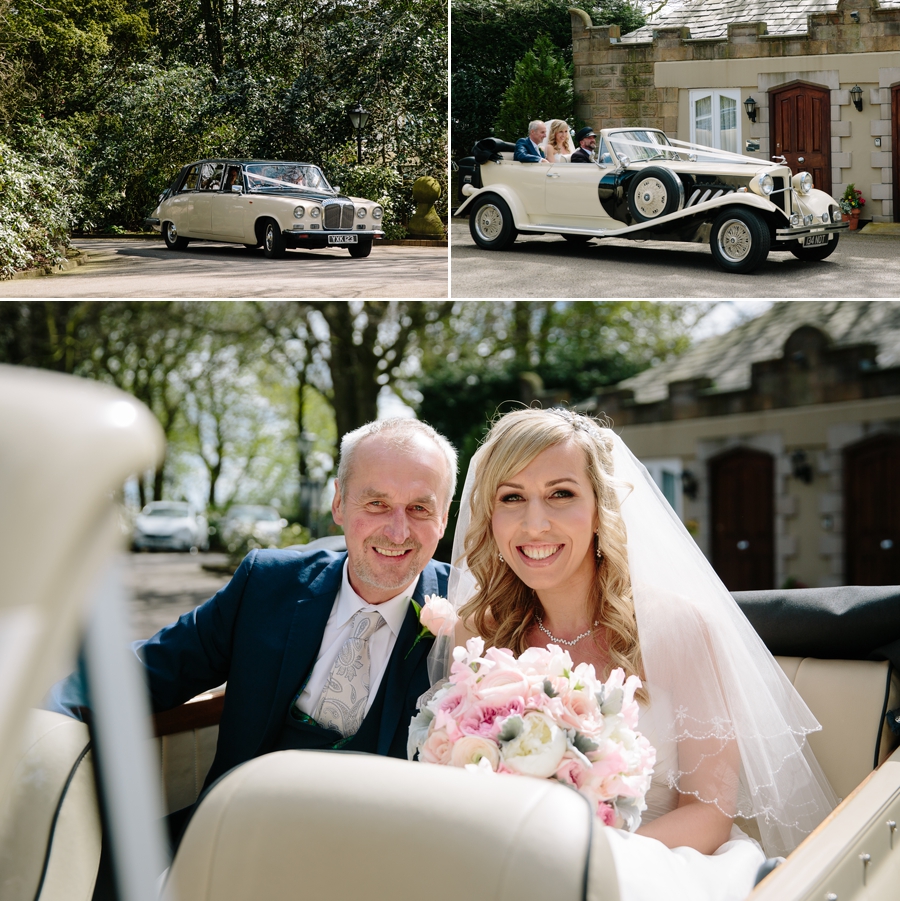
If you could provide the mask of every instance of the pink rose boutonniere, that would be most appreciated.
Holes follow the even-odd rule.
[[[406,658],[422,639],[430,636],[437,637],[442,634],[446,634],[454,628],[458,618],[457,612],[449,600],[438,595],[427,595],[422,606],[414,600],[410,599],[420,625],[420,631],[406,655]]]

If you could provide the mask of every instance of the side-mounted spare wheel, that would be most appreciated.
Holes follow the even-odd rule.
[[[167,221],[162,223],[162,232],[166,246],[169,250],[182,250],[186,249],[189,243],[189,239],[178,234],[177,229],[174,223],[170,221]]]
[[[710,235],[710,244],[713,257],[724,271],[736,273],[747,273],[754,270],[766,260],[771,244],[771,236],[768,224],[762,217],[752,210],[737,207],[723,211],[713,223]]]
[[[510,209],[504,200],[495,194],[487,194],[477,197],[473,202],[469,217],[470,232],[475,243],[484,249],[497,250],[507,249],[515,241],[517,234]]]
[[[682,208],[684,199],[684,188],[679,178],[669,170],[661,167],[651,166],[634,175],[628,189],[628,208],[633,218],[638,222],[646,222],[668,215]]]

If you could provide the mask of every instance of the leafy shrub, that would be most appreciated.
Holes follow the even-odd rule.
[[[49,268],[63,260],[68,242],[68,233],[80,202],[78,185],[67,162],[71,163],[71,157],[62,139],[49,130],[41,129],[39,134],[47,140],[44,149],[25,152],[15,149],[7,143],[0,141],[0,279],[8,279],[18,271],[40,267]],[[35,136],[28,134],[25,144]]]

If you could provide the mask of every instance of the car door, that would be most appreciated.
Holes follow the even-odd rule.
[[[245,243],[245,232],[244,223],[245,213],[248,208],[248,199],[244,193],[245,187],[241,166],[236,163],[228,163],[225,168],[225,176],[220,189],[212,198],[211,209],[211,232],[216,236]],[[240,192],[233,191],[235,187],[241,188]]]
[[[190,168],[177,192],[165,200],[161,209],[161,220],[166,220],[174,223],[178,233],[186,236],[190,236],[189,221],[193,195],[196,191],[200,173],[200,164],[195,164]]]
[[[580,219],[605,220],[609,218],[600,203],[598,192],[598,187],[602,174],[597,164],[559,163],[552,166],[546,176],[546,210],[554,219],[576,217]],[[590,227],[586,221],[584,227]]]
[[[188,223],[191,236],[212,236],[212,226],[211,226],[213,199],[221,184],[224,172],[225,162],[202,162],[197,191],[192,195]]]

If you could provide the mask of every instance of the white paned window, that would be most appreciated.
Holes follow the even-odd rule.
[[[690,104],[691,142],[733,152],[740,152],[741,142],[739,110],[742,102],[739,89],[698,89],[689,91]]]
[[[683,518],[683,502],[681,481],[682,465],[680,459],[674,458],[662,459],[658,458],[642,460],[649,473],[679,518]]]

